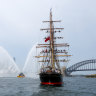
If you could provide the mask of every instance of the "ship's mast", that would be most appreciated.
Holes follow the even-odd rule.
[[[54,31],[52,19],[52,11],[50,9],[50,22],[49,20],[50,24],[50,64],[52,65],[53,71],[55,69],[54,58],[54,40],[53,42],[54,35]]]

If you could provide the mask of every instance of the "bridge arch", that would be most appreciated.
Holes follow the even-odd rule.
[[[67,68],[65,72],[66,72],[67,75],[70,75],[72,72],[77,71],[89,71],[90,70],[91,71],[96,70],[96,68],[94,69],[87,69],[87,68],[83,70],[77,70],[78,68],[85,65],[92,64],[96,65],[96,59],[90,59],[92,60],[87,60],[79,62]]]

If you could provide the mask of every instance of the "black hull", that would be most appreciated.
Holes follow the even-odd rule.
[[[63,84],[63,78],[62,74],[58,73],[40,73],[39,76],[40,74],[41,85],[51,85],[62,86]]]

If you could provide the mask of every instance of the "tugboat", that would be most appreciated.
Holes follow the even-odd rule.
[[[26,76],[22,73],[21,73],[16,77],[20,78],[24,78]]]
[[[59,36],[55,33],[59,33],[65,28],[56,28],[54,27],[54,23],[58,22],[62,22],[60,21],[56,21],[52,20],[52,12],[50,9],[50,19],[47,21],[42,21],[45,23],[49,23],[49,27],[44,29],[41,29],[42,31],[45,30],[47,34],[48,35],[44,38],[45,43],[43,44],[39,44],[35,47],[38,48],[42,48],[41,52],[39,53],[40,54],[35,57],[38,58],[38,62],[40,63],[40,71],[39,75],[41,83],[41,85],[49,85],[56,86],[54,85],[58,86],[62,86],[63,84],[63,74],[60,66],[60,62],[62,62],[62,64],[63,64],[69,61],[68,59],[67,56],[68,57],[72,55],[68,55],[68,52],[67,52],[69,45],[68,43],[59,43],[59,44],[55,41],[58,41],[55,39],[63,39],[63,37],[57,37]],[[65,47],[67,48],[63,50],[62,48],[61,49],[61,50],[57,48],[60,48],[60,47]],[[61,58],[64,57],[63,59]],[[61,56],[60,54],[61,52]],[[66,58],[67,58],[66,60],[65,58]]]

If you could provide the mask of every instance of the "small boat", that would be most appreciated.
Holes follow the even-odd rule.
[[[84,76],[87,78],[96,78],[96,74],[93,74],[89,75]]]
[[[26,76],[22,73],[21,73],[16,77],[20,78],[24,78]]]

